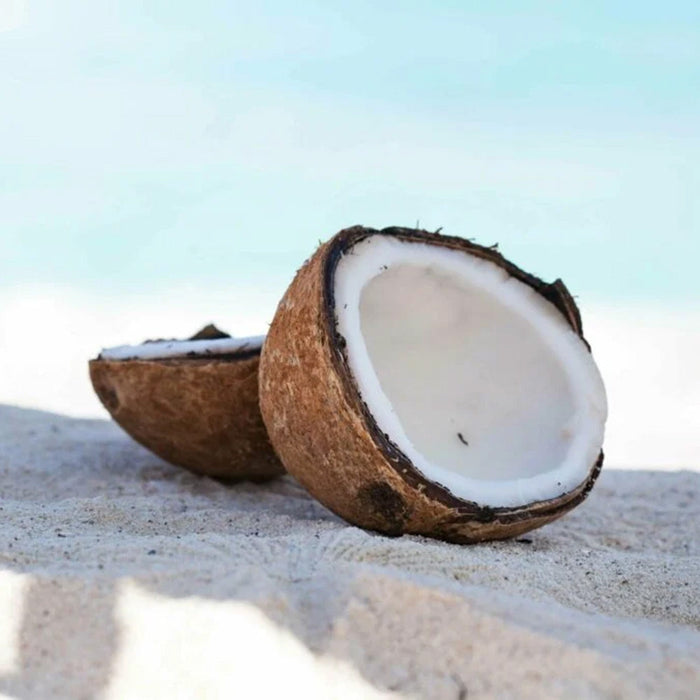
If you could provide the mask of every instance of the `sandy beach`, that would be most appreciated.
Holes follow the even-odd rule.
[[[638,471],[605,469],[589,500],[567,517],[515,541],[475,546],[455,546],[418,537],[386,538],[349,526],[315,502],[288,476],[265,485],[226,486],[167,465],[136,444],[109,421],[77,419],[3,405],[0,416],[0,696],[14,698],[189,698],[194,697],[419,698],[698,698],[700,684],[700,473],[689,471]]]

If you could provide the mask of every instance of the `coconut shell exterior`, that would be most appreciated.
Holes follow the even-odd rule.
[[[582,502],[590,491],[602,465],[602,451],[586,480],[575,489],[552,499],[517,507],[491,508],[460,499],[438,483],[427,480],[377,424],[361,398],[347,361],[344,338],[337,332],[334,308],[334,269],[344,252],[369,235],[393,236],[402,240],[428,243],[465,252],[492,261],[541,294],[559,310],[577,334],[583,339],[580,315],[574,301],[561,280],[548,284],[516,267],[501,256],[495,248],[482,247],[463,239],[413,229],[391,228],[379,231],[358,226],[344,230],[318,248],[297,274],[280,303],[263,347],[259,376],[261,409],[270,439],[288,472],[329,509],[353,524],[390,535],[419,534],[458,543],[470,543],[516,536],[552,521]]]
[[[90,378],[97,395],[114,420],[135,440],[165,460],[196,473],[228,481],[239,480],[263,481],[285,472],[269,441],[260,413],[258,399],[259,352],[231,358],[108,361],[99,358],[89,363]]]

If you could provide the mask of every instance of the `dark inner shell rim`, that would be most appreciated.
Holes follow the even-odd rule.
[[[201,353],[193,351],[181,356],[162,358],[150,358],[132,357],[119,359],[105,358],[100,355],[91,361],[126,363],[131,362],[151,362],[166,363],[170,364],[184,362],[204,362],[209,363],[219,361],[225,362],[238,361],[260,356],[261,352],[261,347],[243,349],[239,352],[219,353]]]

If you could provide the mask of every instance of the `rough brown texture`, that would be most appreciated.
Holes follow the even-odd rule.
[[[511,508],[490,508],[456,498],[450,491],[424,477],[386,434],[382,434],[359,394],[345,356],[345,342],[336,329],[333,292],[335,266],[344,252],[369,235],[391,235],[406,241],[426,242],[470,253],[493,262],[541,294],[557,308],[583,340],[581,321],[576,305],[561,279],[550,285],[512,265],[493,248],[479,246],[461,238],[443,236],[419,230],[394,228],[378,231],[357,226],[341,232],[318,249],[297,274],[278,307],[262,353],[259,378],[261,410],[271,441],[287,470],[327,507],[354,524],[391,535],[415,533],[461,543],[513,537],[556,519],[582,501],[590,490],[602,466],[602,451],[588,478],[571,492],[549,500]]]
[[[93,386],[101,401],[118,424],[137,441],[170,463],[184,467],[194,472],[226,480],[266,480],[284,472],[269,441],[260,413],[258,401],[258,378],[259,354],[238,359],[127,360],[123,361],[92,360],[89,366]]]

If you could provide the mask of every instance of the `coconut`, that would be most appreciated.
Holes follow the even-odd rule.
[[[97,358],[89,363],[91,381],[98,396],[115,421],[135,440],[168,462],[201,474],[225,480],[266,480],[284,472],[271,446],[260,414],[258,400],[258,372],[260,353],[264,337],[233,338],[210,325],[188,340],[165,340],[149,341],[137,346],[121,346],[103,350]]]
[[[496,250],[460,238],[404,228],[374,229],[355,227],[340,232],[317,250],[297,274],[280,303],[263,348],[260,369],[260,407],[271,441],[287,470],[321,502],[351,523],[391,535],[413,533],[463,543],[510,537],[550,522],[585,500],[602,466],[602,443],[607,410],[604,386],[583,334],[578,308],[561,279],[549,284],[513,265]]]

